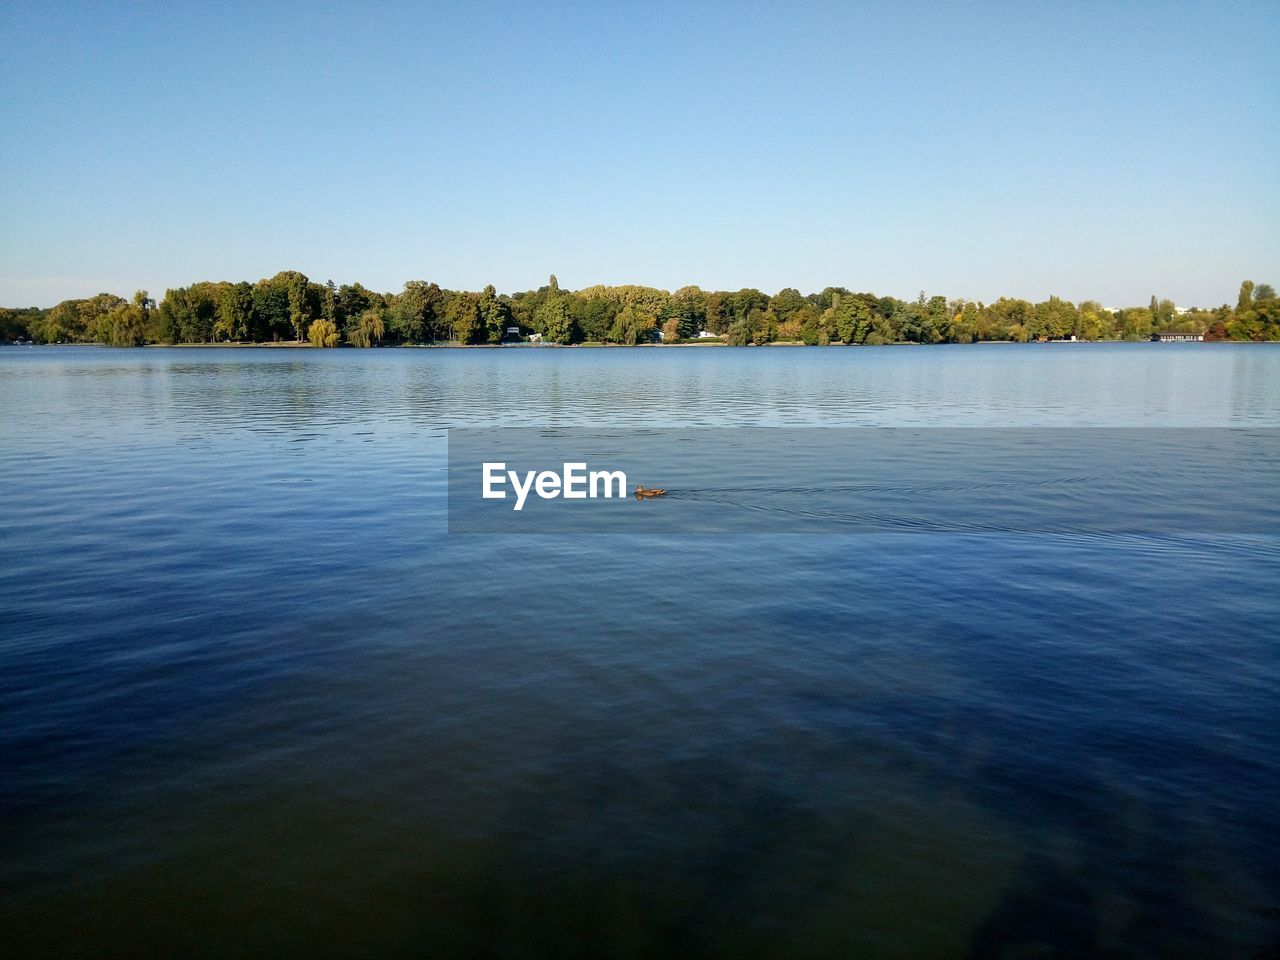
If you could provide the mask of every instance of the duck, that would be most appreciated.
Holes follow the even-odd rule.
[[[660,497],[665,495],[667,491],[659,488],[647,489],[642,484],[637,484],[635,490],[635,495],[638,500],[648,498]]]

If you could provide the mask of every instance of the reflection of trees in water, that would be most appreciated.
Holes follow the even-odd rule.
[[[978,919],[997,903],[1003,874],[1014,860],[977,811],[955,799],[934,798],[943,809],[980,829],[956,832],[954,819],[929,816],[929,798],[909,795],[915,787],[874,764],[834,772],[835,795],[821,809],[785,785],[756,779],[734,761],[692,759],[646,769],[643,781],[627,774],[624,762],[583,778],[581,770],[571,770],[512,814],[482,870],[459,884],[452,880],[443,887],[423,942],[449,946],[463,955],[587,957],[840,957],[864,955],[870,944],[881,944],[877,956],[960,955]]]
[[[1152,756],[1088,742],[1090,725],[1056,737],[1038,728],[1061,718],[1018,714],[1014,678],[955,677],[972,690],[938,696],[946,669],[920,664],[930,682],[895,684],[893,671],[909,669],[910,655],[897,664],[871,662],[869,683],[857,684],[836,664],[829,683],[812,676],[792,689],[803,705],[773,704],[779,719],[805,717],[807,726],[761,729],[716,751],[698,739],[708,731],[671,732],[670,755],[635,753],[630,731],[613,720],[565,733],[546,749],[546,775],[510,800],[483,868],[442,895],[453,941],[468,953],[574,956],[844,957],[849,956],[1089,957],[1264,956],[1275,938],[1274,920],[1251,907],[1269,898],[1221,830],[1221,814],[1166,783]],[[952,649],[982,648],[996,660],[1011,652],[1009,641],[948,630]],[[1023,710],[1045,706],[1024,697]]]
[[[970,956],[976,960],[988,958],[1038,956],[1061,958],[1092,958],[1106,955],[1101,942],[1101,926],[1091,888],[1079,877],[1048,857],[1033,853],[1024,860],[1014,888],[980,926],[971,943]]]
[[[1077,677],[1056,677],[1050,651],[1031,667],[1024,637],[994,635],[954,624],[918,625],[900,614],[860,612],[856,620],[791,605],[752,621],[731,617],[709,597],[705,614],[686,612],[690,635],[711,624],[730,632],[735,650],[767,651],[784,636],[813,646],[814,659],[791,656],[753,667],[714,644],[676,642],[637,609],[664,601],[618,598],[594,641],[552,641],[542,622],[559,601],[530,596],[495,630],[483,614],[503,588],[477,594],[459,568],[459,584],[441,584],[445,596],[473,595],[477,612],[449,628],[472,644],[431,668],[432,684],[458,693],[430,711],[452,717],[457,732],[404,759],[403,769],[434,769],[457,803],[456,762],[478,772],[473,795],[451,815],[436,805],[419,842],[421,867],[397,878],[400,904],[420,914],[419,942],[434,955],[695,957],[1249,955],[1272,937],[1271,921],[1248,908],[1269,898],[1247,879],[1259,869],[1228,854],[1255,826],[1240,822],[1235,839],[1220,835],[1223,796],[1205,783],[1203,806],[1194,799],[1208,758],[1171,757],[1146,742],[1117,743],[1109,714],[1089,719],[1097,704],[1076,699],[1108,695],[1104,677],[1087,693]],[[527,669],[535,658],[540,682],[513,690],[503,681]],[[405,703],[421,697],[421,675],[405,677]],[[421,618],[420,600],[409,611],[385,611],[396,623]],[[827,643],[827,630],[859,633],[857,643]],[[603,573],[576,586],[591,595],[609,578]],[[450,823],[468,827],[473,840],[451,837]],[[1181,782],[1167,768],[1186,759]]]
[[[1259,864],[1246,862],[1267,829],[1243,796],[1244,782],[1235,782],[1223,760],[1194,743],[1180,743],[1183,731],[1152,727],[1153,718],[1117,702],[1099,705],[1058,703],[1059,711],[1097,713],[1090,719],[1056,715],[1031,689],[1043,676],[1021,690],[980,670],[975,681],[992,689],[967,697],[950,731],[982,730],[990,747],[957,775],[974,786],[976,798],[1002,817],[1022,827],[1029,849],[998,908],[983,921],[971,944],[971,957],[1244,956],[1276,936],[1277,928],[1251,907],[1274,897],[1259,880]],[[986,636],[979,643],[998,662],[1017,663],[1017,643]],[[946,750],[946,744],[921,731],[931,750]],[[1141,735],[1110,729],[1135,724]],[[1225,802],[1215,777],[1222,778],[1230,798]],[[1002,708],[1013,702],[1036,716]]]

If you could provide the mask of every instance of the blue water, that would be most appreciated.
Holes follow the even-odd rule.
[[[1280,935],[1280,546],[1274,535],[861,534],[857,535],[449,535],[445,519],[448,427],[1280,426],[1280,349],[1266,345],[1059,345],[857,349],[357,350],[2,348],[0,360],[0,936],[11,956],[766,957],[1273,957]]]

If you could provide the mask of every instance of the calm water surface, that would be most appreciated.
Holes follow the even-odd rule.
[[[346,351],[0,348],[0,934],[14,956],[973,957],[1269,957],[1280,942],[1280,547],[1272,536],[832,535],[828,536],[452,535],[445,528],[445,435],[450,426],[1280,426],[1280,349],[1268,345],[1142,344],[840,349]]]

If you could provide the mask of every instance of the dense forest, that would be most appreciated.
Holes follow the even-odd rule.
[[[412,344],[492,344],[533,339],[556,344],[680,342],[713,337],[733,345],[801,342],[809,344],[961,343],[1075,338],[1085,340],[1146,340],[1154,332],[1202,334],[1206,340],[1280,340],[1280,301],[1271,285],[1242,283],[1236,304],[1207,309],[1178,310],[1170,300],[1152,297],[1149,305],[1112,310],[1092,300],[1077,304],[1054,297],[1038,303],[1004,297],[990,304],[923,294],[911,301],[832,287],[807,295],[789,287],[771,296],[754,288],[725,293],[686,286],[672,293],[644,286],[593,286],[574,292],[560,289],[555,277],[538,290],[499,296],[491,285],[480,292],[450,291],[426,281],[408,281],[400,293],[376,293],[359,284],[316,283],[294,270],[255,282],[203,282],[168,290],[158,304],[141,290],[129,300],[104,292],[88,299],[67,300],[51,308],[0,309],[0,340],[135,346],[144,344],[309,342],[318,347]]]

